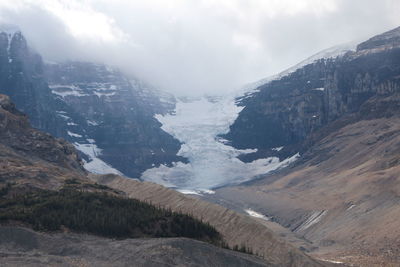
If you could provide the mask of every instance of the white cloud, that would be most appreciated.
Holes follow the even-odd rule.
[[[32,45],[49,60],[77,59],[101,61],[120,66],[128,72],[133,73],[163,89],[180,94],[195,94],[225,92],[233,90],[243,84],[278,72],[327,47],[356,39],[362,39],[400,25],[400,2],[395,0],[197,0],[51,0],[1,0],[0,5],[0,21],[16,24],[22,29]]]

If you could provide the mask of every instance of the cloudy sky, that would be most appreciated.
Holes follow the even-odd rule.
[[[158,88],[182,95],[210,94],[230,92],[245,84],[279,72],[325,48],[355,40],[362,40],[378,33],[400,26],[400,1],[396,0],[111,0],[0,0],[0,23],[16,24],[20,27],[33,47],[42,54],[45,59],[50,61],[71,60],[90,60],[114,65],[149,82]]]

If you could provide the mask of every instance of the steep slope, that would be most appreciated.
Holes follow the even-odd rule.
[[[72,145],[62,140],[54,138],[48,134],[31,128],[26,116],[17,110],[8,97],[0,94],[0,183],[15,183],[20,186],[35,187],[51,189],[59,188],[68,179],[73,179],[84,180],[86,175],[75,149]]]
[[[195,217],[204,221],[215,227],[221,234],[230,247],[239,246],[244,245],[249,248],[256,254],[261,256],[269,263],[281,266],[323,266],[324,264],[315,261],[302,253],[275,235],[267,226],[248,216],[237,213],[224,207],[195,198],[178,193],[175,191],[153,183],[143,182],[127,179],[114,175],[95,175],[91,174],[90,177],[96,182],[124,192],[130,197],[164,207],[169,208],[175,211],[192,214]]]
[[[44,78],[44,66],[41,57],[30,49],[22,33],[18,30],[4,32],[0,26],[0,92],[9,96],[21,111],[29,115],[29,119],[34,127],[45,131],[57,136],[66,137],[63,120],[56,113],[57,108],[64,108],[63,102],[54,99],[50,91]]]
[[[218,189],[214,199],[222,199],[237,208],[251,207],[314,243],[319,248],[315,253],[320,256],[363,266],[397,266],[400,254],[398,244],[400,237],[397,230],[400,226],[398,219],[400,210],[398,173],[399,169],[400,113],[400,27],[381,35],[374,37],[358,46],[357,51],[348,53],[341,58],[316,62],[303,68],[288,76],[263,86],[254,98],[246,100],[246,110],[232,128],[233,142],[238,145],[259,147],[261,152],[268,154],[272,147],[285,146],[280,153],[290,150],[303,151],[301,158],[291,167],[242,186]],[[257,133],[250,133],[255,139],[252,144],[246,138],[249,128]]]
[[[154,117],[156,112],[161,114],[171,111],[174,106],[173,97],[169,96],[169,102],[159,100],[151,90],[136,80],[129,80],[119,71],[104,65],[85,62],[69,62],[57,64],[47,64],[45,73],[52,93],[71,110],[80,115],[78,119],[69,115],[68,110],[59,110],[60,115],[65,118],[69,135],[68,140],[75,143],[77,148],[93,158],[86,158],[88,162],[85,166],[88,170],[98,173],[104,173],[95,161],[99,158],[120,172],[130,177],[140,177],[140,173],[146,169],[161,164],[168,164],[185,159],[176,155],[180,148],[180,143],[161,129],[161,125]],[[102,152],[90,155],[90,149]]]
[[[29,116],[30,121],[34,127],[70,141],[80,150],[85,161],[85,169],[99,173],[122,173],[131,177],[139,177],[144,170],[162,164],[168,165],[177,161],[186,161],[181,157],[176,156],[180,146],[179,141],[163,131],[159,122],[153,118],[156,113],[164,114],[174,107],[173,97],[166,95],[162,101],[153,90],[138,80],[129,80],[121,72],[100,64],[77,62],[45,65],[39,55],[30,49],[22,33],[17,30],[5,31],[0,24],[0,93],[9,95],[18,108]]]

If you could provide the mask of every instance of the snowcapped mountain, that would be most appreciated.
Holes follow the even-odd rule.
[[[90,171],[98,173],[122,173],[130,177],[139,177],[144,170],[162,164],[167,165],[184,159],[176,155],[180,147],[180,142],[161,129],[161,124],[154,118],[154,114],[166,114],[174,108],[174,98],[166,94],[160,99],[157,91],[139,80],[126,77],[123,73],[116,69],[104,65],[85,62],[44,63],[39,55],[30,49],[22,33],[13,27],[7,27],[7,30],[0,31],[0,93],[9,95],[16,104],[18,108],[27,114],[33,126],[74,143],[82,153],[86,168]]]
[[[333,59],[344,56],[347,53],[351,51],[355,51],[357,47],[357,42],[351,42],[343,44],[325,49],[317,53],[295,65],[279,73],[259,80],[255,82],[244,85],[239,91],[238,94],[240,95],[239,99],[245,98],[258,91],[259,87],[268,83],[274,80],[278,80],[286,76],[307,65],[315,62],[322,59]]]

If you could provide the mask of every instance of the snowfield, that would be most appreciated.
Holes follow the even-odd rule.
[[[275,157],[259,159],[249,163],[245,163],[236,158],[241,154],[251,153],[257,151],[252,149],[238,150],[228,145],[225,141],[217,136],[227,133],[230,125],[234,122],[243,107],[235,106],[235,96],[230,97],[203,97],[195,99],[186,98],[178,100],[174,114],[156,115],[157,119],[162,123],[162,129],[174,136],[183,143],[178,154],[189,159],[189,164],[179,162],[170,167],[163,165],[145,171],[142,175],[141,179],[177,189],[183,193],[200,194],[208,193],[207,190],[230,184],[236,184],[247,181],[253,178],[287,165],[298,158],[298,154],[281,162]]]

